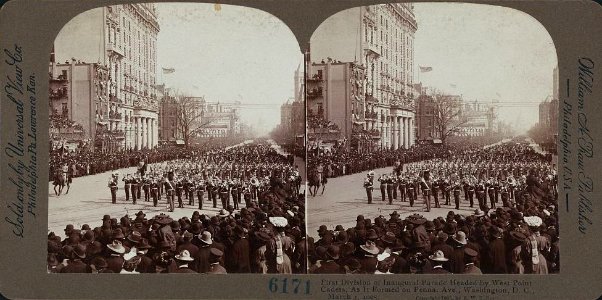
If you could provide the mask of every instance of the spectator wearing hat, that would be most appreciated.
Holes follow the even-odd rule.
[[[190,252],[189,251],[184,249],[179,252],[179,254],[175,255],[175,260],[177,264],[177,269],[172,272],[175,273],[198,273],[191,269],[190,270],[189,264],[191,264],[194,260],[191,256]]]
[[[506,249],[505,244],[502,238],[503,233],[501,228],[494,225],[490,229],[490,241],[489,245],[488,250],[492,264],[492,272],[496,274],[507,274],[506,253]]]
[[[510,242],[512,246],[511,256],[510,260],[509,273],[514,274],[524,274],[524,266],[522,260],[521,254],[522,250],[522,245],[527,238],[525,234],[516,230],[509,233],[510,237]]]
[[[137,254],[141,259],[136,270],[141,273],[156,273],[156,264],[154,260],[149,256],[149,249],[153,248],[149,244],[147,239],[143,238],[136,248]]]
[[[199,249],[197,246],[192,243],[192,241],[194,237],[193,233],[186,231],[185,231],[182,236],[182,243],[177,247],[176,252],[180,254],[183,250],[187,250],[191,257],[196,257],[196,255]]]
[[[437,235],[435,240],[431,248],[431,251],[434,252],[438,250],[443,252],[445,257],[451,257],[453,252],[454,252],[454,248],[447,242],[449,238],[448,234],[442,231],[440,231]],[[444,266],[448,271],[451,271],[451,267],[449,263],[445,263]]]
[[[338,246],[334,245],[330,245],[326,250],[325,259],[321,262],[320,267],[315,270],[315,274],[345,274],[346,270],[335,261],[339,259],[340,250]]]
[[[478,252],[470,248],[464,248],[465,258],[465,263],[466,261],[462,274],[468,274],[481,275],[482,273],[480,269],[475,265],[476,259],[477,261]]]
[[[113,273],[113,271],[109,269],[107,269],[108,265],[103,257],[95,257],[91,262],[90,264],[92,269],[92,273]]]
[[[362,266],[362,273],[367,274],[373,274],[376,270],[378,262],[376,255],[377,256],[381,251],[374,242],[368,240],[364,245],[360,245],[361,250],[363,250],[363,257],[359,258],[360,263]]]
[[[424,273],[433,274],[450,274],[450,272],[446,270],[443,266],[444,263],[448,261],[448,260],[444,255],[442,251],[438,250],[433,253],[434,254],[429,256],[429,260],[433,262],[433,264],[432,269]]]
[[[60,270],[60,273],[92,273],[92,268],[81,260],[86,258],[86,250],[84,246],[80,244],[73,247],[72,258],[68,262],[66,266]]]
[[[449,265],[450,267],[449,272],[456,274],[460,274],[464,271],[465,263],[465,245],[467,244],[466,235],[463,231],[459,231],[450,238],[453,244],[453,251],[449,257]]]
[[[211,233],[205,230],[201,235],[197,236],[200,243],[200,246],[196,255],[194,258],[195,265],[194,270],[199,273],[208,273],[210,266],[210,255],[212,247],[213,242]]]
[[[115,239],[112,243],[107,245],[107,249],[109,250],[109,256],[105,258],[108,265],[107,269],[109,269],[115,273],[120,273],[123,267],[124,261],[123,255],[126,251],[121,242]]]
[[[227,273],[226,269],[222,266],[220,264],[221,259],[222,261],[223,251],[220,250],[215,248],[210,248],[210,253],[209,262],[210,264],[207,273],[210,274],[227,274]]]
[[[250,250],[250,246],[246,231],[243,227],[239,226],[234,227],[234,232],[236,240],[232,246],[231,257],[228,257],[229,265],[230,268],[229,273],[251,273]]]
[[[142,259],[138,256],[134,256],[124,262],[123,267],[119,273],[122,274],[141,274],[136,270],[141,260]]]

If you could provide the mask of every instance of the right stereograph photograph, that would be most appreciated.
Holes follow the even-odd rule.
[[[557,175],[558,72],[556,51],[550,35],[536,19],[521,11],[498,6],[455,3],[394,3],[354,8],[337,13],[322,23],[312,36],[306,57],[307,153],[308,174],[307,221],[309,274],[552,274],[560,272]]]

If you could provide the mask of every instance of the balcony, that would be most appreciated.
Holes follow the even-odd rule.
[[[310,89],[307,93],[307,96],[310,98],[320,97],[324,95],[323,94],[322,88],[315,89],[315,88],[311,90]]]
[[[124,57],[124,52],[116,46],[112,44],[108,44],[106,45],[107,53],[108,51],[110,56],[114,54],[115,55],[120,57]]]
[[[366,112],[365,115],[365,119],[368,120],[376,120],[378,115],[377,112]]]
[[[314,75],[308,78],[308,81],[322,81],[323,79],[322,75],[318,74],[314,74]]]
[[[366,51],[368,55],[375,56],[373,57],[377,58],[381,56],[381,52],[379,47],[375,44],[372,44],[368,43],[364,49],[364,51]]]
[[[49,97],[52,99],[59,99],[63,98],[67,96],[67,89],[65,88],[60,88],[58,89],[49,89]]]

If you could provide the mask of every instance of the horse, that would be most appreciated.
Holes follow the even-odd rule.
[[[55,173],[53,185],[54,185],[54,189],[56,196],[60,196],[62,192],[64,187],[67,186],[67,191],[64,193],[66,194],[68,193],[70,186],[70,180],[69,180],[66,172],[62,172],[60,171],[56,173]],[[58,190],[57,192],[57,188],[58,186]]]

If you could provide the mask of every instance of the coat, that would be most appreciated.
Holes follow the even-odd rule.
[[[251,273],[250,252],[250,248],[248,239],[244,238],[240,238],[233,245],[232,253],[231,251],[232,256],[227,259],[232,262],[232,265],[236,267],[230,272],[235,273]]]
[[[321,263],[321,266],[317,269],[315,271],[316,274],[344,274],[346,273],[345,269],[334,261],[326,261]]]
[[[211,248],[209,245],[202,247],[200,247],[196,255],[195,257],[194,255],[194,260],[192,269],[199,273],[208,273],[210,266],[210,261],[209,263],[210,255],[210,250]]]
[[[492,272],[495,274],[504,274],[508,273],[506,261],[506,253],[504,241],[500,238],[496,238],[490,242],[489,247],[489,253],[492,264]]]
[[[123,257],[119,255],[112,255],[105,259],[106,260],[108,267],[106,268],[111,270],[115,273],[120,273],[122,269],[123,265],[125,261]]]
[[[60,273],[91,273],[92,271],[91,267],[80,260],[70,260],[67,266],[66,266],[60,270]]]
[[[227,274],[227,272],[225,268],[218,263],[215,263],[210,265],[209,270],[207,273],[212,274]]]
[[[463,274],[482,274],[481,270],[476,266],[472,263],[468,263],[470,264],[466,264],[462,273]]]

